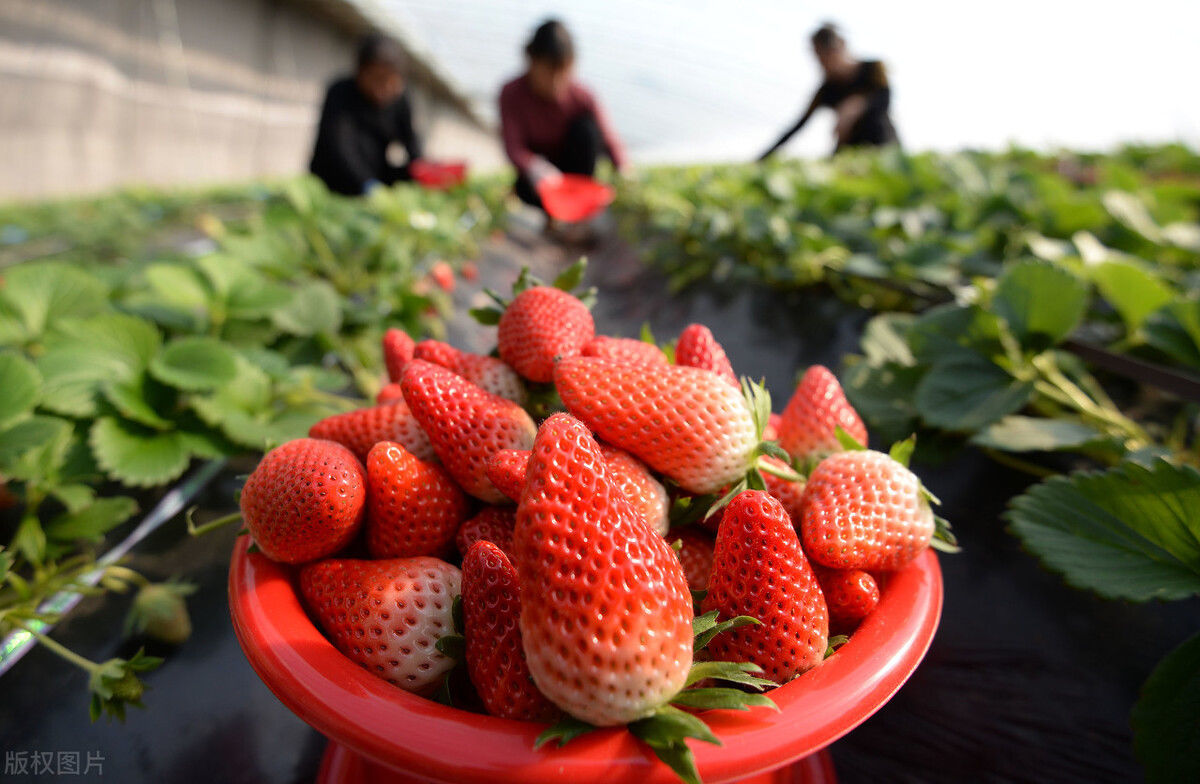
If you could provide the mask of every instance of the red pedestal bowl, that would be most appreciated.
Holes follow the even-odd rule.
[[[229,578],[230,609],[236,633],[249,662],[274,694],[293,712],[331,740],[317,782],[371,782],[389,784],[416,782],[568,784],[676,784],[676,775],[622,728],[598,730],[580,737],[566,747],[534,749],[534,740],[545,726],[471,713],[442,705],[398,689],[343,656],[311,621],[297,592],[293,570],[247,551],[245,536],[235,546]],[[841,649],[820,667],[769,693],[781,710],[713,711],[704,716],[724,745],[693,743],[697,765],[704,782],[833,782],[831,761],[821,750],[866,719],[890,699],[917,667],[935,634],[943,601],[941,575],[936,556],[931,550],[886,580],[879,605]]]

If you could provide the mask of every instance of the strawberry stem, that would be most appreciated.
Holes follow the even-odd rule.
[[[793,469],[775,464],[765,460],[766,454],[758,458],[755,467],[760,471],[783,479],[788,481],[797,482],[804,481],[804,477]]]

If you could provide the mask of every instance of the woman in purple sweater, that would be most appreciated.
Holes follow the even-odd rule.
[[[499,100],[502,135],[506,154],[518,171],[515,192],[525,203],[541,207],[536,185],[544,179],[557,177],[563,172],[592,175],[599,155],[607,155],[619,172],[625,167],[626,161],[622,145],[592,93],[574,79],[575,44],[565,26],[557,20],[548,20],[539,26],[525,48],[528,63],[526,72],[503,86]]]

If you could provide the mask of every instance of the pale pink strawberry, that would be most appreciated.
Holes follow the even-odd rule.
[[[525,386],[518,374],[504,362],[493,357],[461,351],[446,343],[433,340],[423,340],[415,346],[413,356],[449,369],[474,384],[491,393],[523,405],[527,396]]]
[[[700,368],[712,371],[725,379],[735,387],[740,388],[740,383],[724,350],[707,327],[701,324],[690,324],[680,335],[675,348],[675,360],[677,365]]]
[[[625,365],[607,359],[572,357],[560,360],[555,369],[555,384],[565,407],[604,440],[635,455],[652,468],[671,479],[687,491],[700,494],[711,493],[743,477],[755,462],[759,439],[753,415],[742,393],[716,374],[699,368],[668,366],[663,368]]]
[[[415,358],[406,368],[401,383],[405,399],[430,441],[441,462],[464,490],[487,503],[502,503],[506,498],[486,477],[486,465],[492,454],[501,449],[529,449],[532,445],[537,429],[530,417],[519,405],[479,388],[448,369]]]
[[[783,412],[778,429],[779,445],[794,458],[800,460],[816,460],[843,449],[836,436],[836,430],[839,426],[862,445],[866,446],[868,434],[863,422],[848,401],[836,377],[826,368],[815,364],[806,371]]]

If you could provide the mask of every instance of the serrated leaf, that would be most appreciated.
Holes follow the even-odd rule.
[[[104,397],[121,415],[138,423],[152,428],[164,430],[173,428],[173,422],[162,415],[160,411],[169,409],[176,397],[173,390],[157,382],[145,372],[130,380],[105,384],[102,389]]]
[[[1081,422],[1067,419],[1048,419],[1018,415],[1008,415],[977,433],[969,440],[975,445],[1012,452],[1049,451],[1075,448],[1099,441],[1106,436]]]
[[[908,468],[916,443],[916,436],[913,435],[904,440],[894,443],[889,450],[889,455],[893,460]]]
[[[967,432],[979,429],[1022,408],[1032,396],[1033,386],[1032,382],[1019,381],[985,358],[976,354],[961,354],[933,366],[917,386],[915,400],[917,410],[929,425],[949,430]]]
[[[860,342],[860,346],[869,364],[876,366],[891,362],[903,367],[912,366],[916,361],[907,341],[906,334],[914,319],[910,314],[887,313],[879,315],[871,319],[864,328]]]
[[[1040,350],[1059,342],[1073,331],[1082,319],[1088,304],[1088,288],[1080,279],[1064,268],[1048,262],[1029,260],[1008,266],[997,282],[992,305],[995,312],[1004,319],[1022,342]]]
[[[717,745],[721,745],[720,741],[702,719],[694,715],[668,705],[660,708],[652,715],[629,724],[630,732],[651,747],[669,745],[680,743],[686,738],[693,738]]]
[[[25,516],[18,525],[9,545],[14,552],[19,554],[32,564],[41,564],[46,554],[47,540],[43,527],[35,516]]]
[[[1141,696],[1133,710],[1134,749],[1143,766],[1147,781],[1151,784],[1200,781],[1200,696],[1200,634],[1196,634],[1175,649],[1160,662],[1143,686]]]
[[[840,425],[835,425],[835,436],[841,448],[846,451],[865,451],[867,447],[850,434]]]
[[[716,709],[747,710],[753,706],[763,706],[778,709],[773,700],[764,694],[748,692],[732,688],[713,687],[707,688],[685,689],[671,699],[670,704],[704,710]]]
[[[1149,315],[1169,302],[1173,295],[1171,288],[1151,270],[1131,261],[1119,260],[1109,260],[1089,268],[1088,274],[1103,296],[1117,310],[1129,331],[1138,330]]]
[[[1192,294],[1175,299],[1149,316],[1144,325],[1144,332],[1148,343],[1180,364],[1195,368],[1200,368],[1200,296]]]
[[[693,646],[695,652],[704,649],[713,638],[720,634],[733,629],[748,625],[762,625],[758,619],[744,615],[718,622],[717,617],[717,611],[710,612],[693,620],[694,641]]]
[[[157,301],[174,308],[194,314],[206,313],[211,309],[214,298],[214,291],[197,270],[181,264],[160,263],[148,265],[142,273],[147,283],[153,291]]]
[[[70,423],[62,419],[41,415],[35,415],[12,426],[0,435],[0,469],[7,478],[31,481],[45,482],[55,478],[63,464],[73,439],[73,431]]]
[[[1026,547],[1074,586],[1092,590],[1106,597],[1143,601],[1154,598],[1175,600],[1200,593],[1200,471],[1188,466],[1175,466],[1161,460],[1149,468],[1129,462],[1103,472],[1081,473],[1048,479],[1012,501],[1006,517]]]
[[[43,378],[42,407],[55,412],[80,417],[94,416],[97,412],[96,400],[103,385],[131,380],[146,368],[160,344],[158,332],[152,325],[142,319],[121,314],[104,314],[90,319],[66,320],[54,326],[54,334],[46,338],[47,351],[35,361]]]
[[[307,336],[320,334],[331,335],[337,332],[342,322],[341,300],[333,286],[324,281],[314,280],[297,287],[293,293],[290,303],[285,307],[273,311],[272,318],[276,326],[293,335]]]
[[[124,522],[136,512],[137,504],[133,499],[125,497],[111,497],[100,499],[78,511],[61,514],[48,523],[46,527],[46,534],[48,538],[60,541],[79,539],[98,541],[108,531]]]
[[[98,465],[112,478],[134,487],[149,487],[163,484],[182,475],[190,460],[190,453],[183,439],[175,432],[156,432],[126,421],[111,417],[101,417],[94,422],[89,433],[89,442]]]
[[[685,688],[705,679],[710,678],[756,687],[760,689],[774,687],[778,685],[767,679],[759,677],[755,673],[762,673],[762,668],[752,663],[746,662],[737,663],[731,662],[694,662],[690,670],[685,684]]]
[[[204,337],[185,337],[175,339],[165,346],[150,363],[150,373],[159,381],[170,386],[189,391],[216,389],[232,381],[237,373],[237,355],[230,346],[215,339]]]
[[[552,741],[558,741],[556,746],[560,748],[576,738],[597,728],[570,715],[564,715],[561,719],[539,734],[534,743],[534,749],[538,748]]]
[[[32,363],[23,356],[10,352],[0,353],[0,428],[30,412],[36,404],[40,395],[41,377]]]
[[[76,512],[93,503],[95,499],[95,491],[87,485],[75,483],[56,484],[50,491],[52,495],[60,501],[66,507],[69,512]]]
[[[19,316],[26,341],[37,339],[62,318],[87,316],[106,309],[108,289],[100,280],[77,267],[57,262],[38,261],[19,265],[5,271],[3,298]]]
[[[586,270],[587,262],[586,256],[581,258],[557,276],[552,284],[554,288],[567,292],[573,292],[582,282]]]

